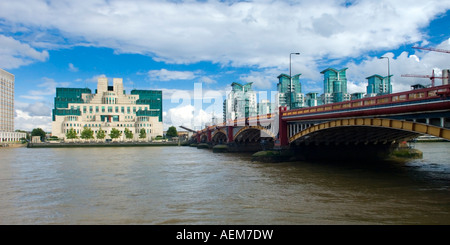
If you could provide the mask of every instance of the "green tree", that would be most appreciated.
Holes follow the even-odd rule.
[[[96,138],[99,139],[104,139],[106,135],[105,136],[105,131],[100,127],[96,135]]]
[[[66,134],[66,138],[69,139],[74,139],[78,138],[77,133],[75,130],[76,129],[71,128]]]
[[[131,131],[127,128],[125,128],[124,133],[126,138],[128,139],[132,139],[133,137],[133,132]]]
[[[112,132],[108,135],[112,138],[110,139],[114,139],[119,138],[122,134],[122,132],[115,128],[112,128],[111,131]]]
[[[144,128],[143,127],[140,131],[139,136],[140,139],[143,139],[147,137],[146,132]]]
[[[46,132],[43,129],[39,128],[34,128],[31,133],[31,136],[40,136],[41,141],[43,141],[44,140],[46,136]]]
[[[81,136],[79,136],[83,139],[94,139],[94,133],[92,129],[87,127],[84,127],[83,131],[81,132]]]
[[[169,127],[167,132],[166,135],[166,136],[170,137],[174,137],[178,136],[178,134],[176,128],[177,127],[172,126],[170,127]]]

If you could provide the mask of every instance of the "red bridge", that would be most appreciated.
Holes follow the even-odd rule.
[[[401,142],[415,138],[423,134],[434,136],[450,140],[450,85],[437,86],[343,102],[290,110],[280,107],[277,113],[248,118],[244,118],[208,127],[194,134],[192,140],[197,143],[205,143],[212,147],[218,144],[227,144],[231,150],[241,151],[245,150],[254,151],[273,148],[284,149],[292,149],[296,151],[311,151],[311,154],[317,154],[322,151],[342,151],[349,148],[352,152],[357,153],[358,149],[376,148],[383,150],[397,146]]]

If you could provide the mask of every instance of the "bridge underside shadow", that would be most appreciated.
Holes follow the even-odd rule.
[[[274,145],[274,141],[272,137],[259,129],[253,128],[249,128],[242,131],[241,133],[237,134],[233,142],[229,143],[229,151],[240,152],[255,152],[268,149],[272,149]]]
[[[420,135],[419,133],[410,131],[379,127],[365,126],[346,126],[342,127],[334,127],[315,131],[296,139],[290,144],[290,148],[300,159],[311,160],[373,160],[386,159],[391,154],[393,150],[397,149],[400,143],[416,137]]]

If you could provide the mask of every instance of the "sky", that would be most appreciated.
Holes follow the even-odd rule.
[[[88,88],[95,91],[98,77],[107,77],[112,84],[112,78],[123,78],[125,91],[129,94],[132,89],[154,89],[163,91],[164,128],[183,125],[191,128],[211,120],[212,115],[222,118],[222,102],[234,81],[243,84],[251,82],[260,99],[271,98],[271,91],[276,91],[277,75],[301,73],[300,80],[303,93],[314,92],[323,93],[323,76],[320,72],[328,68],[347,69],[348,93],[366,92],[367,77],[376,74],[387,76],[387,59],[378,59],[382,56],[388,57],[394,92],[409,90],[411,85],[416,83],[429,84],[429,79],[400,77],[404,74],[430,75],[434,69],[438,75],[441,69],[450,69],[450,54],[411,48],[417,46],[450,50],[450,0],[356,0],[352,1],[336,0],[309,1],[279,0],[238,1],[178,0],[167,1],[125,0],[1,0],[0,5],[0,68],[15,75],[15,129],[30,130],[38,127],[51,132],[51,112],[57,87]],[[300,55],[289,55],[299,51]]]

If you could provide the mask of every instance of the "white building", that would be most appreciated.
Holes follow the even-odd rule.
[[[248,83],[244,85],[234,82],[230,85],[232,86],[232,91],[227,95],[227,99],[224,103],[224,120],[232,120],[240,118],[252,117],[257,115],[257,101],[256,92],[252,90],[252,83]]]
[[[68,131],[73,128],[79,137],[85,127],[93,129],[95,139],[100,129],[104,131],[106,136],[105,139],[110,139],[109,135],[112,129],[116,129],[122,132],[121,136],[117,140],[127,140],[125,136],[125,129],[130,130],[133,134],[133,140],[143,140],[149,140],[159,135],[163,136],[162,108],[162,91],[150,90],[132,90],[130,94],[126,94],[123,87],[123,82],[121,78],[113,78],[113,86],[108,86],[108,82],[107,78],[99,78],[96,93],[92,94],[90,89],[86,88],[57,88],[55,100],[55,107],[53,110],[52,135],[61,138],[65,138]],[[145,130],[146,136],[144,139],[140,139],[139,136],[141,129]]]
[[[15,79],[14,75],[0,68],[0,142],[14,142],[26,137],[26,133],[14,132],[14,85]]]

